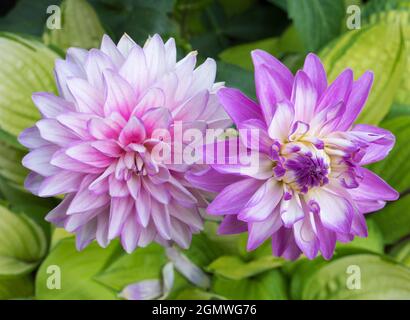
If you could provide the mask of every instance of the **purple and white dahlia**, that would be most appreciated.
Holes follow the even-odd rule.
[[[366,72],[354,82],[352,70],[346,69],[329,86],[325,71],[318,57],[313,54],[307,56],[303,68],[294,75],[279,61],[264,51],[254,50],[252,54],[255,71],[256,91],[259,105],[235,89],[223,88],[218,93],[221,102],[239,130],[239,140],[248,148],[259,154],[259,166],[254,171],[239,163],[214,165],[207,182],[206,174],[202,178],[201,187],[215,185],[213,179],[218,179],[217,172],[241,178],[222,190],[208,208],[210,214],[225,216],[219,230],[221,234],[235,233],[249,231],[247,250],[253,250],[270,237],[272,241],[273,255],[296,259],[302,252],[312,260],[320,251],[325,259],[331,259],[337,241],[348,242],[356,236],[367,237],[367,229],[364,214],[382,209],[387,200],[396,200],[399,194],[379,177],[362,166],[384,159],[393,146],[396,138],[389,132],[371,125],[353,124],[365,104],[372,84],[373,76],[372,72]],[[256,143],[250,142],[246,135],[249,129],[258,130],[260,140]]]
[[[176,46],[173,38],[164,43],[158,34],[149,39],[142,48],[125,34],[116,46],[107,35],[103,39],[100,49],[85,50],[76,48],[69,49],[65,60],[57,60],[55,74],[60,96],[47,93],[35,93],[32,98],[44,118],[20,135],[20,142],[31,150],[23,160],[23,165],[32,171],[26,181],[26,188],[37,195],[44,197],[65,194],[64,201],[47,215],[47,220],[77,235],[77,249],[82,249],[94,239],[104,248],[111,240],[119,236],[126,251],[130,252],[139,246],[145,246],[154,241],[164,244],[174,242],[185,248],[189,246],[192,234],[202,229],[202,221],[198,208],[202,200],[199,194],[191,189],[183,175],[190,167],[182,163],[160,161],[152,153],[159,146],[165,150],[173,150],[173,133],[191,128],[203,130],[209,127],[224,128],[232,123],[219,103],[215,93],[222,86],[215,83],[216,65],[214,60],[208,59],[196,69],[196,53],[192,52],[180,61],[176,62]],[[162,130],[171,133],[168,140],[155,133]],[[176,156],[170,151],[170,157]]]

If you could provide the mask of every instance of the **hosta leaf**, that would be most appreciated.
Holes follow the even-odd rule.
[[[0,299],[2,300],[11,299],[28,298],[33,296],[34,292],[34,281],[30,275],[26,275],[20,277],[14,278],[0,279]]]
[[[402,242],[397,245],[390,251],[390,255],[397,261],[405,265],[410,268],[410,241],[408,240],[403,242]]]
[[[250,278],[239,280],[232,280],[219,276],[214,277],[211,291],[228,299],[243,300],[282,300],[287,298],[286,293],[286,282],[283,276],[279,270],[274,269]]]
[[[271,269],[276,268],[282,265],[285,260],[271,256],[267,256],[246,262],[237,256],[222,256],[211,263],[207,268],[208,271],[232,280],[238,280],[246,278],[251,277],[264,272]]]
[[[70,47],[79,47],[88,49],[95,47],[99,47],[104,31],[104,30],[96,13],[90,4],[85,0],[64,0],[61,4],[61,29],[47,29],[43,36],[43,40],[47,44],[55,45],[63,49],[66,49]]]
[[[397,201],[393,202],[389,204],[382,210],[376,213],[371,215],[370,219],[376,222],[383,235],[384,240],[386,244],[390,244],[394,243],[398,240],[410,234],[410,213],[409,209],[410,205],[410,195],[404,195]]]
[[[406,68],[403,73],[403,77],[396,94],[395,101],[391,111],[400,114],[410,114],[410,80],[408,76],[410,69],[410,3],[406,0],[375,0],[368,3],[363,10],[363,19],[364,23],[372,24],[379,23],[380,21],[391,24],[395,24],[400,23],[401,26],[406,48],[406,55],[407,59]]]
[[[348,256],[332,261],[319,269],[310,277],[306,281],[302,294],[302,299],[389,299],[410,299],[410,269],[377,255],[362,254]],[[360,289],[355,289],[348,286],[349,278],[355,275],[348,272],[350,266],[358,266],[355,272],[360,271]]]
[[[410,188],[410,163],[408,160],[410,156],[410,146],[408,142],[408,138],[410,134],[410,116],[401,116],[385,121],[380,126],[390,131],[396,136],[396,141],[395,145],[388,156],[385,159],[370,166],[370,169],[379,175],[398,191],[403,192]]]
[[[60,241],[53,249],[41,265],[36,276],[36,298],[39,299],[103,299],[116,299],[117,293],[96,281],[92,278],[100,272],[111,257],[119,248],[118,242],[114,242],[106,248],[100,248],[96,242],[92,243],[86,248],[80,252],[75,249],[75,238],[68,238]],[[53,274],[48,272],[49,266],[58,266],[61,276],[61,287],[59,290],[47,287],[47,281]]]
[[[19,148],[13,146],[4,140],[0,139],[0,176],[4,178],[16,187],[21,188],[26,177],[28,173],[28,170],[22,166],[21,162],[26,152]]]
[[[326,47],[320,54],[328,74],[329,81],[333,81],[345,68],[352,68],[357,78],[366,71],[371,70],[375,73],[375,78],[371,93],[365,107],[362,112],[357,121],[359,123],[378,124],[388,112],[391,106],[403,73],[405,64],[405,48],[399,24],[385,24],[381,23],[359,30],[349,31]]]
[[[290,288],[290,295],[292,299],[299,300],[302,298],[302,292],[307,280],[313,274],[321,267],[329,262],[320,257],[313,260],[309,260],[303,256],[302,258],[295,262],[289,262],[285,265],[285,269],[292,270],[289,272],[291,277]]]
[[[328,42],[340,34],[342,25],[342,20],[345,16],[344,0],[306,0],[302,1],[296,0],[287,0],[287,8],[289,17],[293,20],[295,26],[304,42],[306,49],[312,51],[319,49]]]
[[[43,231],[38,225],[24,215],[20,215],[10,212],[5,206],[0,206],[0,278],[5,277],[13,277],[31,272],[37,265],[40,259],[45,255],[47,248],[46,238]]]
[[[46,91],[50,92],[55,91],[53,72],[54,61],[57,57],[56,53],[38,41],[10,34],[2,33],[0,37],[0,77],[2,80],[0,84],[0,129],[12,135],[16,136],[24,129],[33,125],[39,118],[39,113],[31,99],[32,92],[42,91]]]
[[[124,252],[114,260],[102,271],[92,278],[104,285],[117,291],[121,291],[126,286],[130,284],[144,280],[161,278],[161,274],[162,268],[167,261],[163,248],[157,244],[152,244],[145,248],[139,248],[131,254],[127,254]]]
[[[9,183],[4,179],[0,177],[0,194],[6,201],[8,206],[12,212],[21,213],[25,214],[38,224],[42,228],[48,238],[50,231],[50,225],[44,218],[46,214],[59,204],[59,201],[53,198],[42,198],[29,194],[25,191],[15,187]]]

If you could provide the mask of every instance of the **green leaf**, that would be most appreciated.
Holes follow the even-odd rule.
[[[145,248],[139,248],[131,254],[124,253],[118,257],[101,272],[93,277],[95,280],[117,291],[121,291],[127,285],[144,280],[161,278],[161,271],[167,260],[163,248],[157,244],[152,244]]]
[[[283,10],[287,11],[287,0],[267,0],[270,2],[274,4]]]
[[[229,48],[220,53],[219,57],[224,62],[236,65],[246,70],[253,71],[253,66],[250,54],[252,50],[257,49],[261,49],[266,51],[273,55],[277,55],[280,54],[278,47],[278,38],[270,38],[250,43],[247,43],[232,47]]]
[[[243,261],[240,257],[236,256],[222,256],[214,261],[207,267],[207,271],[212,272],[216,274],[224,277],[228,279],[239,280],[257,275],[271,269],[276,268],[282,265],[284,261],[283,259],[272,256],[267,256],[247,262]]]
[[[199,234],[194,235],[189,249],[182,251],[184,255],[185,255],[195,264],[201,267],[206,266],[218,257],[224,254],[224,250],[216,243],[211,241],[204,232]]]
[[[287,3],[288,15],[293,21],[295,26],[304,42],[306,49],[310,51],[315,51],[340,34],[342,24],[342,20],[345,16],[344,0],[306,0],[302,1],[296,0],[288,0]]]
[[[0,18],[0,30],[10,32],[27,34],[39,36],[43,33],[44,28],[48,14],[47,11],[48,6],[53,5],[59,5],[60,0],[18,0],[12,10],[10,10],[6,16]]]
[[[117,242],[113,242],[106,248],[99,247],[97,243],[93,242],[86,248],[80,252],[76,250],[74,238],[68,238],[60,241],[54,248],[40,266],[36,276],[36,299],[60,299],[76,299],[80,300],[95,299],[113,299],[117,298],[117,293],[93,279],[96,274],[100,273],[107,262],[111,257],[120,247]],[[54,273],[47,273],[49,266],[56,266],[60,268],[61,276],[61,289],[47,288],[47,282]]]
[[[253,77],[253,73],[247,70],[241,68],[232,64],[226,63],[222,61],[217,61],[217,81],[225,81],[226,86],[234,87],[239,89],[251,98],[256,97]]]
[[[297,33],[292,24],[280,37],[274,37],[261,40],[255,42],[247,43],[228,48],[219,54],[219,58],[223,61],[227,63],[236,65],[246,70],[253,71],[253,64],[251,58],[251,51],[255,49],[261,49],[270,53],[278,58],[280,58],[286,54],[303,52],[304,48]]]
[[[408,76],[410,69],[410,6],[408,1],[404,0],[375,0],[366,4],[363,11],[363,19],[364,23],[373,24],[381,22],[379,21],[390,24],[400,24],[402,28],[402,32],[405,42],[407,62],[406,63],[406,67],[401,80],[395,97],[395,101],[392,110],[401,114],[410,114],[410,80]]]
[[[219,0],[219,2],[223,7],[228,16],[232,16],[243,13],[255,4],[256,0],[244,0],[240,1],[234,0]],[[192,2],[192,0],[189,1]]]
[[[397,139],[394,147],[385,159],[370,166],[370,169],[379,175],[398,191],[400,192],[404,192],[410,188],[410,164],[408,160],[410,156],[410,146],[408,142],[408,138],[410,134],[410,116],[401,116],[385,121],[381,124],[381,127],[385,128],[393,133]]]
[[[292,299],[297,300],[301,300],[302,296],[303,289],[308,279],[320,268],[325,265],[329,263],[321,257],[319,257],[313,260],[308,260],[305,256],[294,262],[289,262],[285,266],[290,272],[291,281],[290,286],[290,295]]]
[[[409,209],[410,203],[410,195],[404,195],[399,200],[388,204],[384,209],[378,212],[371,215],[370,219],[376,222],[383,235],[384,240],[386,244],[391,244],[410,234],[410,213]]]
[[[23,276],[16,278],[9,278],[5,279],[1,278],[0,281],[0,300],[15,299],[28,298],[33,296],[34,292],[34,281],[30,275],[25,275],[27,276]]]
[[[47,246],[45,235],[41,228],[30,219],[25,216],[13,213],[3,206],[0,206],[0,278],[17,276],[27,274],[33,270],[37,266],[40,259],[46,254]]]
[[[149,35],[156,33],[163,35],[168,35],[176,33],[176,25],[170,17],[176,0],[158,0],[154,1],[136,0],[91,0],[103,24],[106,29],[113,32],[117,38],[121,37],[125,32],[129,35],[136,41],[143,44]]]
[[[232,280],[219,276],[214,277],[211,291],[228,299],[243,300],[283,300],[287,298],[286,293],[286,282],[280,271],[274,269],[250,278],[239,280]]]
[[[0,195],[2,195],[7,202],[7,204],[11,211],[18,213],[22,213],[30,217],[34,221],[42,228],[45,233],[48,238],[50,234],[50,224],[44,219],[47,213],[59,204],[59,200],[52,198],[41,198],[30,194],[20,188],[16,188],[5,180],[0,177]]]
[[[365,107],[357,120],[358,123],[378,124],[385,116],[389,111],[402,76],[405,64],[405,49],[399,24],[385,24],[382,23],[359,30],[349,31],[325,48],[320,54],[323,62],[328,73],[328,80],[332,81],[346,68],[352,68],[357,78],[367,70],[372,70],[375,76],[373,87]]]
[[[22,130],[31,126],[38,120],[40,116],[31,99],[32,92],[43,91],[51,92],[55,91],[53,72],[54,60],[58,57],[56,53],[38,41],[11,34],[3,33],[0,36],[0,76],[2,80],[0,84],[0,129],[12,135],[17,136]]]
[[[397,261],[405,265],[410,268],[410,241],[408,240],[403,242],[402,242],[397,245],[393,247],[389,254]]]
[[[89,49],[99,47],[103,36],[105,32],[96,13],[91,5],[85,0],[64,0],[61,4],[61,29],[46,29],[46,31],[43,35],[44,42],[49,45],[54,45],[65,50],[70,47],[77,47]]]
[[[380,256],[367,254],[353,255],[340,258],[325,265],[318,270],[307,280],[302,293],[302,298],[307,300],[326,299],[410,299],[410,269]],[[360,271],[360,289],[349,289],[348,284],[349,278],[357,274],[349,274],[347,269],[351,266],[357,266]]]
[[[9,144],[4,140],[0,139],[0,176],[4,178],[11,184],[17,188],[22,188],[25,179],[29,171],[21,164],[22,159],[26,153],[26,152]],[[1,115],[0,117],[0,123],[1,121]]]

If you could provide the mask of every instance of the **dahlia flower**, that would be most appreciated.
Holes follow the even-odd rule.
[[[196,52],[192,52],[177,63],[175,41],[171,38],[164,44],[159,34],[149,38],[142,48],[125,34],[116,46],[108,36],[103,37],[101,48],[88,51],[77,48],[68,49],[66,59],[56,61],[55,72],[59,96],[48,93],[34,93],[33,100],[42,115],[41,120],[20,135],[20,142],[31,150],[23,160],[23,165],[32,171],[26,179],[25,187],[38,196],[46,197],[64,194],[64,200],[45,218],[56,225],[76,234],[78,249],[82,249],[94,239],[104,248],[113,238],[120,237],[125,251],[130,252],[139,246],[145,246],[154,241],[166,245],[174,242],[184,248],[188,247],[193,233],[198,232],[202,227],[202,219],[197,208],[204,202],[198,192],[192,189],[184,178],[184,173],[191,168],[184,163],[166,163],[151,154],[158,145],[169,151],[173,143],[173,132],[194,128],[204,130],[209,127],[222,128],[231,125],[231,121],[219,104],[215,93],[222,85],[215,82],[216,65],[214,60],[208,59],[196,69]],[[162,129],[171,132],[170,140],[154,134]],[[176,126],[177,121],[181,123],[181,128]],[[170,157],[176,156],[171,150]]]
[[[373,76],[372,72],[366,72],[354,82],[352,70],[346,69],[329,85],[322,65],[318,57],[313,54],[307,56],[303,68],[294,75],[279,61],[264,51],[256,50],[251,53],[255,69],[256,91],[259,105],[237,90],[223,87],[218,93],[219,99],[239,130],[239,141],[249,150],[258,151],[259,165],[251,170],[241,163],[231,164],[215,164],[208,173],[191,179],[204,189],[214,190],[221,173],[238,180],[222,189],[208,208],[209,214],[225,216],[219,228],[221,235],[248,231],[247,250],[253,250],[271,237],[273,254],[295,260],[302,252],[312,260],[320,251],[325,260],[332,257],[336,241],[349,242],[356,236],[367,237],[367,229],[364,214],[382,209],[387,200],[396,200],[399,194],[383,180],[363,166],[383,159],[394,145],[395,139],[391,133],[375,126],[353,123],[363,108],[372,84]],[[259,138],[256,144],[247,138],[248,129],[258,130]]]

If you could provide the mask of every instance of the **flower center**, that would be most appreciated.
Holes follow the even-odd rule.
[[[284,170],[283,181],[296,191],[304,193],[307,193],[310,188],[322,186],[329,182],[328,177],[330,170],[330,159],[326,153],[322,150],[319,150],[311,144],[305,143],[290,143],[284,145],[282,148],[282,155],[284,160],[282,164]]]

